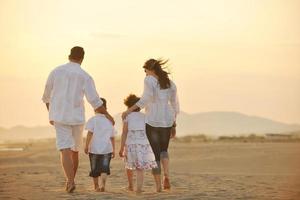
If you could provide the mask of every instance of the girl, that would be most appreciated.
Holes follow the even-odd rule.
[[[145,114],[141,113],[139,107],[131,113],[126,117],[123,123],[123,130],[121,140],[121,145],[119,153],[120,157],[125,157],[125,166],[127,174],[128,182],[128,190],[133,191],[133,170],[136,170],[137,176],[137,187],[136,192],[141,194],[142,190],[143,182],[144,170],[150,169],[157,168],[157,166],[154,155],[146,135],[145,128]],[[129,108],[141,99],[131,93],[124,101],[124,104]]]

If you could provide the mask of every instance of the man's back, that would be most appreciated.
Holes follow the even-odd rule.
[[[86,95],[88,100],[94,108],[100,107],[102,103],[96,91],[93,80],[81,67],[79,63],[70,62],[54,69],[49,76],[46,86],[45,92],[43,98],[45,103],[50,102],[49,114],[50,120],[61,123],[66,124],[73,125],[82,124],[85,122],[84,109],[84,105],[83,96]]]

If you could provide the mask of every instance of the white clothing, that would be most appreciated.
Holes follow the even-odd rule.
[[[128,130],[145,130],[145,114],[140,112],[132,112],[126,117],[125,122],[128,122]]]
[[[113,138],[117,133],[112,124],[106,117],[105,115],[96,113],[96,115],[89,119],[86,125],[85,129],[93,133],[89,148],[89,152],[95,154],[107,154],[113,152],[113,147],[111,142],[111,138]]]
[[[174,82],[170,80],[170,88],[165,89],[161,89],[158,80],[153,76],[149,75],[144,78],[144,89],[143,94],[140,100],[135,104],[141,109],[145,108],[146,119],[146,123],[154,127],[171,127],[176,119],[176,116],[179,112],[179,103],[177,94],[177,90],[176,86]]]
[[[103,104],[97,93],[94,82],[91,76],[83,70],[79,64],[73,62],[69,62],[54,69],[50,74],[47,81],[42,99],[44,103],[50,103],[49,114],[49,120],[69,125],[73,125],[84,124],[85,120],[85,115],[84,102],[83,98],[85,94],[87,100],[92,106],[95,109],[99,107]]]
[[[81,149],[82,145],[82,139],[83,125],[68,125],[55,122],[54,121],[54,126],[56,130],[56,145],[58,150],[66,149],[69,148],[73,151],[79,152],[78,151]]]
[[[145,170],[150,169],[157,168],[157,164],[155,160],[155,157],[147,137],[145,129],[145,114],[138,112],[131,112],[126,118],[124,122],[128,124],[128,131],[126,141],[126,145],[125,152],[126,156],[124,160],[125,162],[125,168],[133,170],[136,169],[143,169]]]

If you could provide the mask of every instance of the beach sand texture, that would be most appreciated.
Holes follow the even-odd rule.
[[[31,143],[4,145],[8,147],[23,147],[24,151],[0,151],[0,199],[17,199],[21,200],[44,199],[135,199],[204,199],[212,200],[223,199],[261,199],[265,200],[276,199],[300,199],[300,143],[267,143],[215,142],[206,143],[171,141],[170,146],[170,166],[172,190],[156,193],[152,176],[150,171],[145,173],[144,193],[140,195],[125,190],[127,183],[123,162],[118,156],[111,161],[111,175],[108,180],[106,193],[97,193],[93,191],[91,178],[88,177],[89,167],[88,156],[80,152],[80,164],[76,178],[77,188],[74,193],[68,194],[63,189],[65,179],[59,162],[59,152],[55,151],[55,140],[44,140]]]

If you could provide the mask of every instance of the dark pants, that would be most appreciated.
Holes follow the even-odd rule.
[[[146,125],[146,131],[147,137],[154,153],[156,162],[157,162],[158,167],[157,169],[153,169],[152,172],[155,174],[159,174],[161,173],[160,160],[163,159],[168,159],[168,149],[171,131],[171,127],[166,127],[168,128],[162,127],[154,127],[147,124]]]
[[[101,175],[101,173],[105,173],[108,175],[110,175],[110,167],[111,153],[107,154],[95,154],[89,153],[89,157],[90,161],[91,171],[89,175],[92,177],[97,177]]]

